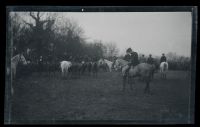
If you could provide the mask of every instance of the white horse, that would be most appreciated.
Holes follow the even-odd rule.
[[[19,63],[22,63],[23,65],[27,65],[27,62],[24,56],[22,55],[24,54],[19,54],[17,55],[12,58],[11,59],[11,80],[15,80],[16,76],[17,67]],[[12,86],[12,82],[11,84],[11,93],[14,94],[14,90]]]
[[[115,70],[120,70],[121,68],[122,76],[125,76],[125,71],[129,66],[128,67],[129,62],[125,60],[119,58],[115,60],[114,65]]]
[[[73,65],[72,64],[70,61],[62,61],[61,63],[60,61],[60,65],[63,79],[66,75],[68,75],[69,68]]]
[[[121,67],[121,70],[123,78],[123,90],[125,90],[125,86],[127,77],[128,77],[128,83],[130,84],[130,88],[132,89],[131,78],[138,77],[138,76],[143,78],[146,83],[146,86],[144,91],[145,93],[148,92],[149,94],[150,90],[150,85],[149,85],[152,78],[151,79],[152,75],[153,70],[154,72],[154,67],[152,65],[145,63],[141,63],[133,67],[132,65],[127,73],[127,69],[129,68],[129,62],[119,58],[115,60],[114,65],[116,67]]]
[[[167,79],[166,78],[166,74],[168,70],[168,63],[166,62],[161,62],[160,67],[161,78]]]
[[[112,72],[112,68],[113,62],[110,61],[106,59],[102,59],[102,57],[98,62],[99,66],[100,65],[106,64],[108,67],[110,72]]]

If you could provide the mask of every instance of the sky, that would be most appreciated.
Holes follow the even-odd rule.
[[[119,50],[119,55],[125,55],[126,49],[130,47],[134,51],[147,55],[151,54],[156,56],[160,56],[163,53],[167,54],[168,52],[172,52],[182,56],[187,56],[187,57],[191,56],[191,42],[192,32],[191,34],[192,26],[192,19],[191,12],[57,12],[58,16],[69,18],[76,22],[84,31],[84,35],[89,43],[95,40],[102,40],[103,43],[111,42],[116,44]],[[31,21],[28,15],[27,21]],[[23,13],[21,13],[23,18]]]
[[[115,42],[120,51],[119,54],[125,54],[126,49],[130,47],[135,51],[139,53],[143,53],[147,55],[150,54],[154,55],[159,56],[163,53],[174,52],[178,55],[189,56],[191,55],[191,40],[192,18],[190,12],[66,12],[61,14],[74,20],[83,28],[85,36],[88,37],[88,41],[98,40],[102,40],[104,42]]]

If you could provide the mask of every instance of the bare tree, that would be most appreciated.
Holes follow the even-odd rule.
[[[119,51],[119,49],[117,47],[116,43],[112,42],[108,42],[110,43],[105,44],[106,48],[106,56],[109,58],[111,58],[118,55]]]
[[[54,40],[54,30],[53,32],[52,28],[55,22],[55,18],[51,17],[45,12],[31,12],[27,13],[29,17],[32,21],[33,22],[28,22],[24,20],[22,21],[27,25],[28,25],[31,31],[32,37],[30,39],[30,43],[32,48],[36,51],[38,56],[46,54],[45,56],[47,56],[48,51],[50,43],[52,43],[52,40]]]

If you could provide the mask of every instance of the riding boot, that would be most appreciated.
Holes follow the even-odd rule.
[[[132,78],[130,76],[129,79],[130,89],[133,90],[132,83]]]
[[[131,67],[130,65],[126,70],[125,73],[126,76],[128,76],[128,73]]]

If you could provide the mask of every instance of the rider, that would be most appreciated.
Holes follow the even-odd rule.
[[[139,64],[138,55],[138,53],[133,51],[131,53],[131,65],[133,66],[137,66],[135,65]]]
[[[146,61],[146,57],[145,59],[144,53],[140,59],[140,63],[145,63]]]
[[[126,51],[126,56],[125,54],[124,60],[129,61],[127,62],[131,62],[131,55],[132,49],[130,48],[129,47]]]
[[[126,56],[125,54],[124,60],[129,61],[127,62],[131,62],[128,64],[129,66],[126,70],[126,74],[132,65],[133,67],[137,65],[138,63],[139,65],[138,54],[138,53],[131,50],[133,49],[129,48],[126,50]]]
[[[163,52],[161,59],[160,58],[160,63],[168,61],[167,60],[165,54]]]
[[[147,63],[152,65],[153,63],[154,65],[154,59],[153,59],[151,54],[150,54],[147,60]]]

